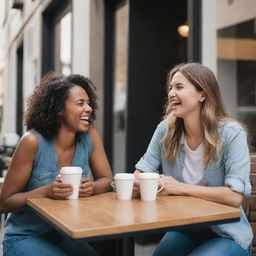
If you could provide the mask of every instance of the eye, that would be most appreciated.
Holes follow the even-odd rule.
[[[184,87],[181,85],[177,85],[176,88],[178,89],[182,89]]]
[[[78,101],[80,102],[77,102],[77,105],[82,107],[84,103],[82,101]]]

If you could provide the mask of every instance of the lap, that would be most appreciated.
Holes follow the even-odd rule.
[[[153,255],[154,256],[170,256],[168,255],[177,256],[206,256],[217,256],[221,255],[230,256],[249,256],[250,253],[242,249],[236,242],[232,240],[227,238],[223,238],[213,234],[212,235],[210,231],[203,239],[202,233],[203,235],[208,230],[203,230],[203,232],[198,231],[180,232],[167,232],[158,245]],[[201,237],[202,239],[200,243]]]
[[[153,256],[163,256],[167,255],[178,256],[185,256],[193,250],[196,246],[194,242],[187,236],[181,232],[167,232],[161,240],[156,249],[154,252]]]
[[[53,243],[44,238],[34,237],[31,237],[27,238],[18,238],[15,240],[8,242],[9,243],[4,242],[3,247],[3,251],[5,256],[17,256],[21,255],[26,256],[47,256],[51,255],[60,256],[69,256],[64,251]]]
[[[215,238],[208,241],[199,246],[188,255],[191,256],[205,256],[203,255],[212,256],[217,256],[221,255],[230,256],[248,256],[251,254],[250,253],[244,250],[234,241],[228,238],[224,238],[220,237],[219,238]]]
[[[88,243],[80,241],[76,241],[71,239],[66,238],[59,233],[55,231],[50,231],[46,235],[38,237],[20,236],[9,236],[3,244],[3,250],[5,256],[21,256],[19,255],[28,256],[46,256],[50,255],[59,256],[69,256],[73,255],[80,256],[84,255],[91,256],[98,256],[98,254]]]

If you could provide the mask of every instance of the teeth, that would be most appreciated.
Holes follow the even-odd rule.
[[[172,104],[181,104],[181,102],[175,101],[173,101]]]
[[[84,117],[81,117],[80,120],[87,120],[85,121],[89,120],[89,117],[88,116]]]

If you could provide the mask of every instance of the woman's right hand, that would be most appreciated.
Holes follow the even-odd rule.
[[[67,199],[67,197],[71,195],[73,191],[72,185],[70,184],[63,184],[61,180],[61,177],[57,176],[52,183],[48,185],[47,192],[46,196],[53,199]]]

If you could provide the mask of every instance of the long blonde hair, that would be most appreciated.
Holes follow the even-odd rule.
[[[201,114],[200,119],[203,132],[203,141],[205,149],[204,162],[207,163],[217,158],[217,146],[220,141],[220,136],[218,132],[219,120],[229,119],[228,115],[225,109],[218,84],[214,74],[209,68],[198,63],[186,63],[175,66],[168,74],[167,79],[167,85],[168,87],[175,73],[180,72],[185,76],[187,80],[191,82],[197,90],[204,93],[205,101],[201,103]],[[173,116],[171,110],[169,102],[167,102],[165,109],[165,119],[167,119],[167,131],[163,141],[163,148],[166,159],[174,159],[178,152],[181,137],[184,131],[185,132],[183,120],[184,119]]]

